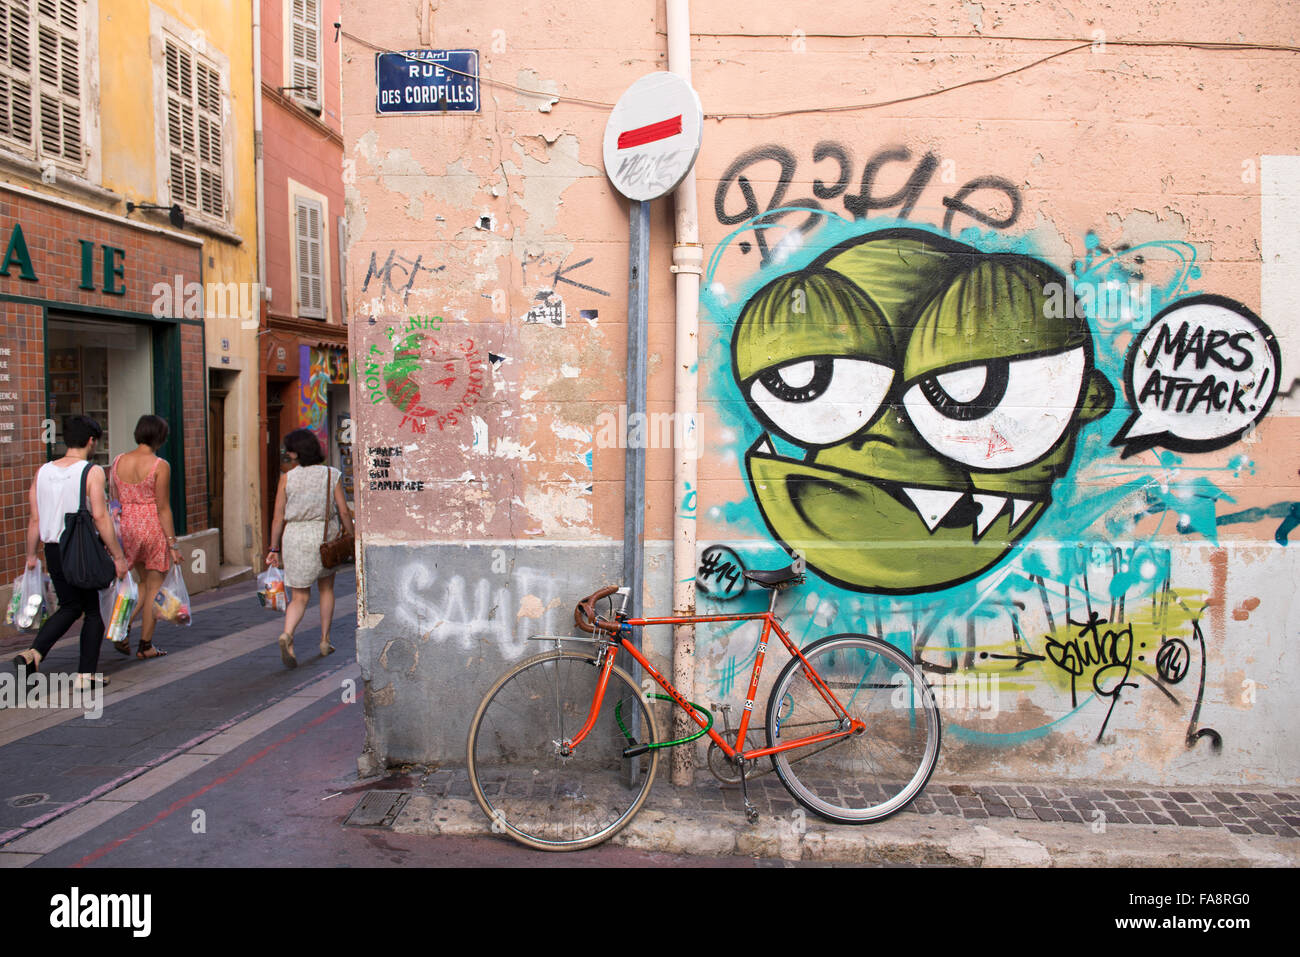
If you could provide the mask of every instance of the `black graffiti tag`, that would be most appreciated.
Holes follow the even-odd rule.
[[[697,570],[697,588],[706,595],[718,600],[728,600],[738,597],[745,591],[747,583],[743,576],[745,567],[738,555],[729,547],[716,545],[706,548],[702,554],[700,564]]]
[[[833,183],[818,176],[813,180],[813,198],[786,198],[799,164],[792,151],[772,143],[752,149],[736,157],[721,177],[715,196],[715,214],[722,225],[735,225],[786,206],[823,211],[823,201],[839,199],[845,211],[857,220],[868,218],[871,213],[893,209],[898,219],[908,219],[943,161],[932,151],[915,160],[909,147],[890,146],[875,153],[863,166],[856,193],[849,191],[854,163],[850,150],[842,144],[823,140],[812,149],[813,164],[834,163],[836,171]],[[1020,190],[1013,182],[999,176],[983,175],[971,179],[941,201],[946,210],[941,228],[950,234],[956,216],[964,216],[993,229],[1004,229],[1017,222],[1023,204]],[[915,163],[905,183],[892,193],[879,195],[876,184],[885,165],[896,163]],[[778,222],[792,212],[778,212],[755,220],[754,239],[764,264],[770,260],[770,250],[763,226]],[[1010,201],[1010,211],[1002,217],[971,200],[975,194],[985,192],[998,193]],[[754,185],[755,181],[770,178],[772,162],[780,168],[766,204],[761,206]],[[811,230],[820,218],[813,212],[796,227],[805,233]],[[740,243],[741,252],[749,252],[753,245],[747,241]],[[732,195],[738,192],[743,205],[738,205]]]
[[[423,264],[423,255],[418,253],[414,261],[396,255],[396,249],[391,248],[383,264],[379,264],[376,253],[372,251],[362,287],[363,292],[369,291],[371,279],[379,281],[381,294],[400,293],[405,301],[406,296],[413,288],[422,269],[431,274],[444,270],[446,265],[432,266]],[[375,323],[376,319],[371,316],[370,323]],[[395,273],[400,273],[400,278],[395,278]]]
[[[1069,627],[1078,629],[1077,636],[1061,643],[1050,636],[1046,637],[1046,654],[1051,661],[1071,676],[1072,706],[1077,707],[1077,679],[1093,667],[1092,689],[1100,697],[1110,697],[1112,701],[1097,738],[1100,742],[1116,702],[1125,687],[1138,687],[1135,683],[1128,681],[1131,671],[1134,638],[1131,624],[1117,629],[1105,627],[1110,623],[1095,612],[1090,612],[1087,623],[1069,619]]]

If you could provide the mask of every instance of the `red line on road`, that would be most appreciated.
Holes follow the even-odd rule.
[[[339,704],[283,739],[268,746],[249,758],[235,769],[229,773],[187,796],[178,800],[145,824],[134,830],[124,837],[113,841],[84,857],[72,866],[76,869],[94,862],[155,825],[203,794],[235,777],[271,752],[301,735],[310,729],[326,721],[351,705],[345,702]]]
[[[621,150],[668,138],[680,134],[682,130],[682,115],[623,132],[617,138],[617,149]]]

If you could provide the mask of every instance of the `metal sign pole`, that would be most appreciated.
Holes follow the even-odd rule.
[[[623,580],[630,590],[627,612],[632,617],[641,617],[643,613],[645,494],[645,461],[646,430],[649,226],[650,201],[631,201],[629,222],[629,257],[626,386],[627,421],[625,439],[625,504],[623,562]],[[639,689],[642,681],[640,665],[633,662],[631,676]],[[639,740],[640,729],[634,725],[630,733]],[[633,640],[639,651],[641,643],[639,630]],[[633,762],[632,775],[639,773],[639,762]],[[633,709],[633,719],[640,713]]]
[[[703,116],[699,98],[686,79],[671,72],[661,71],[642,76],[618,100],[606,125],[602,146],[605,170],[615,188],[631,201],[629,224],[629,256],[625,486],[623,580],[629,591],[628,613],[632,617],[643,616],[645,496],[645,449],[648,437],[647,404],[648,274],[649,250],[649,203],[675,190],[692,167],[701,145]],[[633,783],[639,774],[639,761],[632,761],[628,772]],[[634,664],[631,674],[640,690],[642,669]]]

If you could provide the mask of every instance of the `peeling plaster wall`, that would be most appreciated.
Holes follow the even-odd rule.
[[[787,619],[800,642],[843,630],[879,633],[921,662],[939,694],[946,729],[939,774],[964,778],[1296,785],[1300,747],[1288,733],[1300,672],[1291,644],[1300,625],[1294,531],[1300,519],[1295,411],[1300,123],[1288,107],[1300,93],[1294,53],[1125,45],[1128,39],[1284,43],[1285,4],[927,3],[910,7],[834,0],[795,12],[773,3],[692,11],[694,83],[709,119],[697,168],[706,263],[700,334],[699,487],[678,504],[672,487],[673,292],[670,203],[652,207],[648,410],[659,417],[647,455],[647,541],[667,541],[677,507],[698,516],[700,612],[755,610],[763,595],[741,590],[740,569],[777,567],[783,545],[803,548],[813,568]],[[494,677],[526,652],[525,633],[566,628],[578,598],[620,578],[628,208],[602,175],[601,142],[609,105],[638,77],[665,66],[664,10],[655,1],[545,9],[443,0],[427,46],[480,51],[481,113],[376,117],[374,50],[420,47],[415,8],[344,2],[343,100],[353,403],[359,446],[360,656],[367,684],[367,763],[463,760],[464,723]],[[1146,372],[1126,368],[1145,335],[1155,342],[1164,315],[1168,377],[1219,374],[1226,390],[1204,398],[1204,415],[1161,417]],[[740,702],[755,636],[700,629],[696,684],[703,700]],[[830,358],[873,363],[894,378],[873,407],[863,365],[835,411],[806,412],[837,370]],[[672,575],[664,545],[650,544],[647,607],[667,610]],[[924,419],[937,397],[981,414]],[[750,318],[760,303],[782,316],[770,336]],[[800,410],[791,420],[756,390],[759,383]],[[793,475],[810,491],[797,503],[779,496]],[[852,546],[844,562],[819,545],[837,536]],[[1031,362],[1078,349],[1078,366]],[[1071,46],[1078,50],[998,79]],[[650,643],[663,661],[666,634]]]

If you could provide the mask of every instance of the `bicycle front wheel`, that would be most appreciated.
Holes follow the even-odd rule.
[[[556,651],[533,657],[508,672],[488,691],[470,725],[467,750],[469,774],[474,794],[498,834],[503,831],[528,846],[545,850],[576,850],[596,845],[612,837],[629,822],[646,800],[657,766],[658,750],[627,759],[621,753],[632,744],[658,741],[656,719],[627,673],[614,666],[591,733],[566,757],[561,746],[581,729],[591,711],[600,671],[592,654]]]
[[[780,781],[803,806],[825,818],[840,823],[862,824],[882,819],[902,809],[923,790],[938,760],[941,724],[932,692],[917,665],[887,643],[860,635],[843,634],[823,638],[801,652],[847,714],[865,723],[862,733],[780,752],[771,756]],[[766,722],[769,747],[838,728],[840,722],[819,689],[810,681],[804,662],[792,658],[777,678],[768,704]]]

